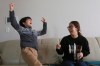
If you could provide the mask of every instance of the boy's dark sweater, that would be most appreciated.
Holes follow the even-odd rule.
[[[20,47],[23,48],[27,47],[31,47],[37,50],[38,50],[38,47],[37,36],[40,36],[46,34],[47,28],[47,23],[45,22],[43,22],[43,29],[39,31],[33,30],[32,29],[32,28],[27,27],[23,27],[18,24],[16,19],[14,11],[10,11],[9,14],[12,27],[19,33],[20,37]]]

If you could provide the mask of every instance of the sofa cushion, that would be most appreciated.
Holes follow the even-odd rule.
[[[20,52],[19,53],[20,49],[19,42],[18,40],[13,40],[11,41],[7,41],[3,43],[5,45],[2,51],[1,58],[2,56],[3,64],[19,64]]]
[[[86,57],[85,56],[84,60],[89,61],[100,61],[100,48],[96,39],[91,37],[89,38],[87,38],[87,39],[89,43],[90,50],[90,54]]]
[[[96,37],[97,42],[98,42],[100,48],[100,37]]]
[[[55,38],[49,38],[47,39],[41,39],[41,44],[39,46],[39,51],[38,51],[39,53],[39,57],[40,61],[44,64],[51,64],[60,63],[58,62],[59,58],[58,54],[56,52],[56,44],[59,43],[59,39]]]

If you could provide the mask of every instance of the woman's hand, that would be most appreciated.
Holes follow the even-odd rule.
[[[60,49],[61,47],[60,43],[59,45],[58,43],[56,46],[56,49]]]
[[[46,22],[45,18],[43,16],[41,21],[43,22]]]
[[[14,9],[14,3],[10,3],[12,4],[9,4],[10,11],[13,11]]]
[[[77,53],[77,58],[79,61],[82,57],[83,59],[83,53],[81,52],[79,53]]]

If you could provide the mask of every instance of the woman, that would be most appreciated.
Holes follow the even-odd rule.
[[[87,39],[83,36],[81,35],[80,30],[80,23],[79,25],[78,21],[72,21],[71,23],[70,21],[68,28],[70,35],[66,36],[61,40],[60,44],[58,44],[56,45],[56,49],[57,53],[61,55],[64,54],[63,58],[63,62],[62,62],[61,66],[87,66],[83,60],[83,58],[89,54],[90,54],[89,46],[88,43]]]
[[[20,44],[22,56],[24,60],[25,60],[28,65],[29,66],[42,66],[42,65],[38,59],[38,54],[37,53],[38,49],[37,36],[40,36],[46,34],[47,28],[47,24],[44,18],[43,17],[41,21],[43,22],[43,29],[40,31],[38,31],[32,30],[32,19],[30,17],[26,17],[22,18],[19,22],[19,25],[17,22],[15,16],[14,9],[14,5],[12,2],[9,7],[10,7],[10,12],[9,13],[11,24],[18,33],[19,33],[20,37]]]

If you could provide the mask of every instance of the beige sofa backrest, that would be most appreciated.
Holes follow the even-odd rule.
[[[57,43],[59,43],[61,39],[57,38],[49,38],[45,39],[40,39],[38,40],[39,48],[39,52],[38,50],[39,56],[39,60],[44,64],[55,64],[61,62],[62,61],[61,57],[63,56],[58,55],[56,52],[56,47],[55,47]],[[25,63],[22,58],[20,50],[20,45],[19,40],[8,40],[10,41],[0,42],[0,55],[1,55],[3,60],[3,64],[25,64]],[[89,61],[100,61],[100,56],[99,58],[100,54],[100,37],[95,37],[97,38],[93,37],[91,38],[87,38],[88,42],[89,40],[89,45],[91,54],[88,56],[84,58],[84,60]]]
[[[90,50],[90,54],[86,57],[85,56],[84,60],[89,61],[100,61],[100,46],[98,45],[100,45],[97,40],[100,38],[87,38],[87,39],[89,43]]]

